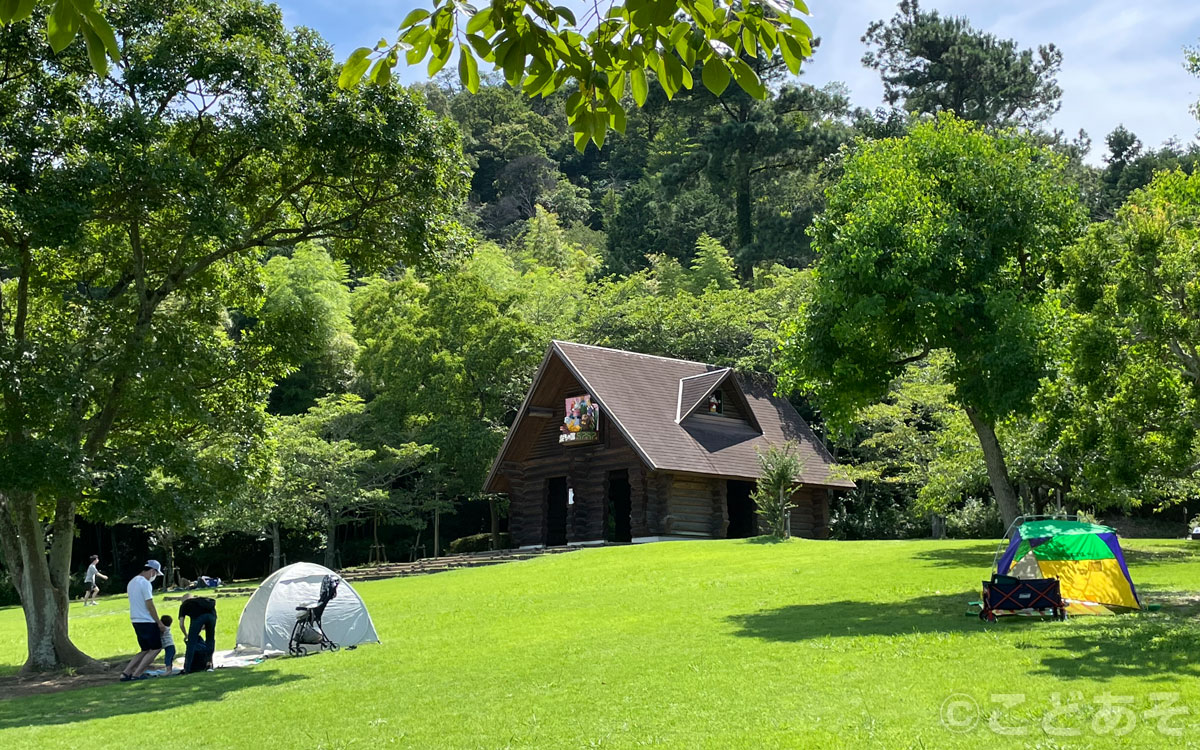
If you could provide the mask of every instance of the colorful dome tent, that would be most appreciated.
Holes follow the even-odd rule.
[[[1111,614],[1116,611],[1141,609],[1140,603],[1115,531],[1110,527],[1075,520],[1042,519],[1016,524],[1006,551],[998,558],[995,573],[1023,579],[1057,578],[1068,614]]]

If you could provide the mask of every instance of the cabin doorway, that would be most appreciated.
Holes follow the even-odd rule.
[[[608,484],[608,512],[605,537],[607,541],[621,543],[628,543],[632,541],[631,528],[631,488],[628,477],[628,470],[610,472]]]
[[[567,544],[568,499],[569,495],[566,477],[556,477],[548,480],[547,487],[547,499],[548,503],[545,542],[546,546],[562,546]]]
[[[756,514],[756,505],[752,497],[755,483],[730,479],[727,483],[727,509],[728,517],[727,538],[746,538],[758,535],[758,518]]]

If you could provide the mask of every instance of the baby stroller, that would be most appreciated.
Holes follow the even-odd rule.
[[[293,628],[289,643],[289,652],[296,657],[308,654],[310,646],[316,646],[318,651],[328,650],[337,651],[339,646],[331,640],[323,630],[322,617],[329,602],[335,598],[340,581],[339,577],[332,575],[326,575],[322,578],[318,602],[297,607],[297,620]]]

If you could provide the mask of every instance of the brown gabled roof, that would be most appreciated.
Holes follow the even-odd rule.
[[[557,355],[601,407],[601,419],[611,421],[651,469],[753,480],[759,476],[758,452],[769,445],[794,441],[803,467],[797,480],[805,484],[838,488],[854,488],[852,481],[832,475],[832,457],[787,400],[774,395],[768,385],[744,380],[721,368],[701,363],[568,342],[553,341],[539,374],[551,358]],[[703,399],[726,379],[744,396],[751,420],[714,423],[696,418],[679,421],[682,391],[689,388],[680,382],[691,377],[705,384]],[[486,484],[490,487],[510,443],[507,437]],[[527,416],[524,404],[508,435],[510,439]]]

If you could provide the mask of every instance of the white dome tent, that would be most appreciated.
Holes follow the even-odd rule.
[[[291,634],[297,618],[297,608],[318,602],[323,576],[337,574],[321,565],[309,563],[296,563],[280,569],[264,581],[247,602],[239,622],[236,640],[238,653],[259,652],[266,655],[287,653]],[[332,641],[342,647],[379,642],[374,626],[363,602],[348,582],[341,580],[335,599],[329,602],[322,618],[324,630]]]

